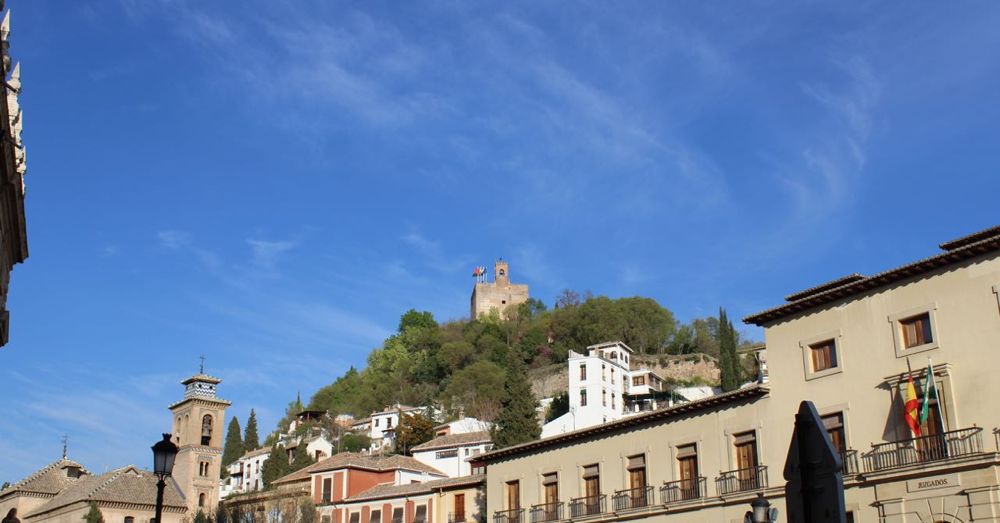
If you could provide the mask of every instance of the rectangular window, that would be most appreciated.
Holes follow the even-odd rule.
[[[602,390],[602,406],[607,406],[607,394],[606,390]]]
[[[381,523],[381,510],[372,510],[370,513],[369,523]]]
[[[458,522],[464,522],[466,518],[465,513],[465,497],[464,493],[457,493],[454,495],[453,506],[453,521]]]
[[[758,466],[756,443],[756,436],[754,430],[749,432],[738,434],[734,436],[734,444],[735,448],[737,465],[738,469],[750,469]]]
[[[843,419],[843,414],[838,412],[821,417],[823,423],[833,446],[836,451],[843,455],[846,450],[846,444]]]
[[[587,393],[586,389],[584,389],[580,391],[580,406],[587,406]]]
[[[542,476],[543,491],[543,501],[546,505],[550,505],[558,503],[558,477],[557,473],[549,473]]]
[[[835,341],[831,339],[822,342],[810,345],[810,352],[812,363],[812,368],[813,372],[817,372],[837,367],[838,366]]]
[[[427,505],[420,505],[416,507],[416,511],[414,519],[414,523],[426,523],[427,517]]]
[[[520,509],[520,496],[519,481],[516,480],[507,482],[506,484],[507,506],[508,510],[515,510]]]
[[[645,385],[645,376],[634,376],[632,380],[632,385],[635,386],[640,386]]]
[[[614,409],[615,407],[615,393],[612,393],[611,396],[611,408]]]
[[[580,364],[580,379],[581,381],[585,381],[587,379],[586,364]]]
[[[391,523],[403,523],[403,507],[398,507],[393,509],[392,515],[392,519]]]
[[[628,464],[627,468],[629,476],[629,485],[631,489],[639,489],[646,486],[646,469],[645,456],[642,455],[628,457]]]
[[[322,502],[328,503],[331,501],[332,489],[332,478],[324,478],[322,484]]]
[[[600,486],[599,465],[593,464],[584,467],[583,471],[584,491],[584,495],[588,498],[596,499],[600,494]]]
[[[350,514],[349,519],[349,523],[359,523],[360,521],[360,512],[354,512]]]
[[[680,498],[684,500],[700,498],[698,478],[699,477],[697,448],[696,444],[691,444],[677,447],[677,457],[679,477],[681,482],[680,489]]]
[[[379,427],[380,418],[376,418],[374,421],[374,425],[375,427]]]
[[[903,343],[904,348],[907,349],[931,343],[933,342],[933,336],[931,330],[930,318],[928,313],[924,313],[919,315],[899,320]]]
[[[452,458],[458,456],[458,449],[448,450],[440,451],[436,452],[436,459]]]

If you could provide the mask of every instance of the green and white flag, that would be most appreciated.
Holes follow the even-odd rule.
[[[919,417],[920,424],[926,422],[929,417],[930,403],[931,398],[937,399],[937,394],[932,365],[929,359],[928,364],[926,380],[923,389],[924,394]]]

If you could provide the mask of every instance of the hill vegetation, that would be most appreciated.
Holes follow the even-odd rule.
[[[730,353],[738,343],[738,335],[727,321],[712,317],[695,320],[687,324],[678,324],[672,313],[654,300],[642,297],[613,298],[585,295],[568,290],[558,296],[552,310],[536,298],[507,310],[506,320],[497,314],[477,319],[438,323],[430,312],[411,310],[402,315],[396,332],[370,353],[364,370],[352,368],[332,383],[319,389],[311,398],[308,408],[363,417],[390,404],[431,405],[444,409],[446,415],[455,416],[460,413],[486,420],[498,420],[505,405],[518,404],[521,411],[534,404],[534,397],[513,402],[506,391],[530,391],[530,386],[516,381],[526,379],[523,371],[565,362],[571,349],[581,353],[587,345],[619,339],[641,354],[652,355],[706,354],[716,360],[725,361],[731,372],[739,372],[738,366],[720,352],[720,338]]]

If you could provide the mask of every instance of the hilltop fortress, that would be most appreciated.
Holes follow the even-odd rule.
[[[494,282],[488,282],[484,271],[475,275],[479,278],[474,286],[471,298],[470,319],[475,319],[488,314],[495,309],[502,318],[506,317],[506,308],[526,302],[529,298],[529,289],[527,284],[511,284],[510,279],[508,262],[500,259],[495,262]]]

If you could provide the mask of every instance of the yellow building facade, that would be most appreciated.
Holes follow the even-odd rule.
[[[487,472],[487,514],[496,523],[537,523],[572,520],[603,522],[629,520],[739,522],[758,493],[763,495],[785,516],[783,471],[799,402],[810,399],[818,409],[833,445],[841,452],[848,521],[898,523],[1000,521],[1000,461],[996,431],[1000,416],[991,396],[999,392],[1000,360],[993,354],[1000,345],[1000,227],[942,244],[940,254],[871,276],[854,275],[788,296],[786,303],[744,319],[765,329],[768,381],[715,397],[486,454],[482,462]],[[912,430],[904,418],[905,392],[911,380],[919,403],[927,395],[927,416]]]

